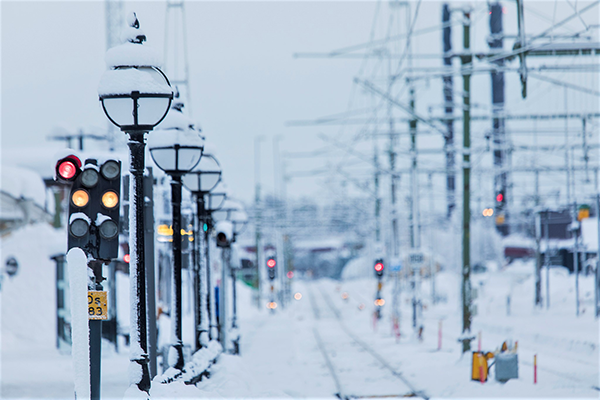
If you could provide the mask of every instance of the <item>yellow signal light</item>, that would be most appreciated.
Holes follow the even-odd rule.
[[[162,224],[157,227],[157,233],[160,235],[167,236],[171,236],[173,235],[173,231],[171,226],[164,224]]]
[[[384,305],[385,304],[385,300],[383,299],[376,299],[374,303],[375,303],[375,305],[380,307]]]
[[[73,193],[71,198],[74,205],[78,207],[83,207],[87,205],[89,201],[89,195],[86,190],[80,189]]]
[[[109,209],[115,208],[118,205],[119,199],[118,195],[113,191],[108,191],[103,194],[103,195],[101,199],[103,206]]]

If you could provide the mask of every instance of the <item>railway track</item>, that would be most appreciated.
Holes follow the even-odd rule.
[[[311,306],[316,322],[313,332],[318,345],[337,390],[336,396],[342,400],[368,398],[391,398],[412,397],[426,399],[430,399],[424,392],[415,388],[400,371],[390,365],[387,360],[347,328],[338,309],[334,307],[328,294],[318,287],[319,295],[328,306],[327,310],[332,318],[327,318],[327,313],[317,305],[317,298],[311,284],[308,288]],[[328,346],[327,337],[323,337],[325,333],[340,332],[332,327],[338,325],[349,340],[343,352],[337,352],[332,346]],[[334,334],[329,343],[335,342],[337,346],[347,343],[338,334]],[[365,363],[363,353],[369,354],[371,363]],[[329,327],[320,331],[318,327]],[[356,378],[360,377],[360,381]]]

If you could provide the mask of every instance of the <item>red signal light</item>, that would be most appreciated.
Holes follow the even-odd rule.
[[[496,201],[498,202],[502,202],[504,198],[503,194],[501,193],[499,193],[496,197]]]
[[[376,263],[374,267],[375,271],[379,272],[383,270],[384,268],[384,267],[383,263]]]
[[[57,162],[55,171],[57,179],[64,181],[73,181],[76,177],[80,171],[81,165],[82,165],[81,160],[77,157],[73,155],[70,155],[61,159]]]
[[[128,254],[124,255],[123,260],[125,263],[129,263],[130,261],[130,256],[131,255]]]
[[[288,271],[287,273],[287,277],[290,279],[292,279],[294,275],[293,271]]]
[[[270,268],[274,268],[276,265],[276,261],[273,259],[269,259],[267,262],[267,266]]]
[[[74,164],[70,161],[65,161],[60,164],[58,168],[58,172],[61,178],[66,179],[70,179],[74,176],[76,172],[76,168]]]

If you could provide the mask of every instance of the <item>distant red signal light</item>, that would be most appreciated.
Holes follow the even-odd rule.
[[[288,271],[287,273],[287,277],[290,279],[292,279],[294,275],[293,271]]]
[[[498,202],[502,202],[504,199],[504,197],[502,193],[499,193],[496,197],[496,201]]]
[[[123,260],[125,263],[129,263],[130,261],[130,256],[131,255],[128,254],[124,255]]]
[[[384,268],[384,267],[383,263],[376,263],[374,267],[375,271],[379,272],[383,270]]]
[[[267,262],[267,266],[270,268],[274,268],[276,265],[276,261],[273,259],[269,259]]]

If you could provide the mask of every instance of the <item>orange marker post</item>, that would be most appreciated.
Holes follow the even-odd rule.
[[[478,333],[478,351],[481,352],[481,344],[482,334],[480,330]]]
[[[537,384],[537,354],[535,354],[534,357],[534,384]]]

